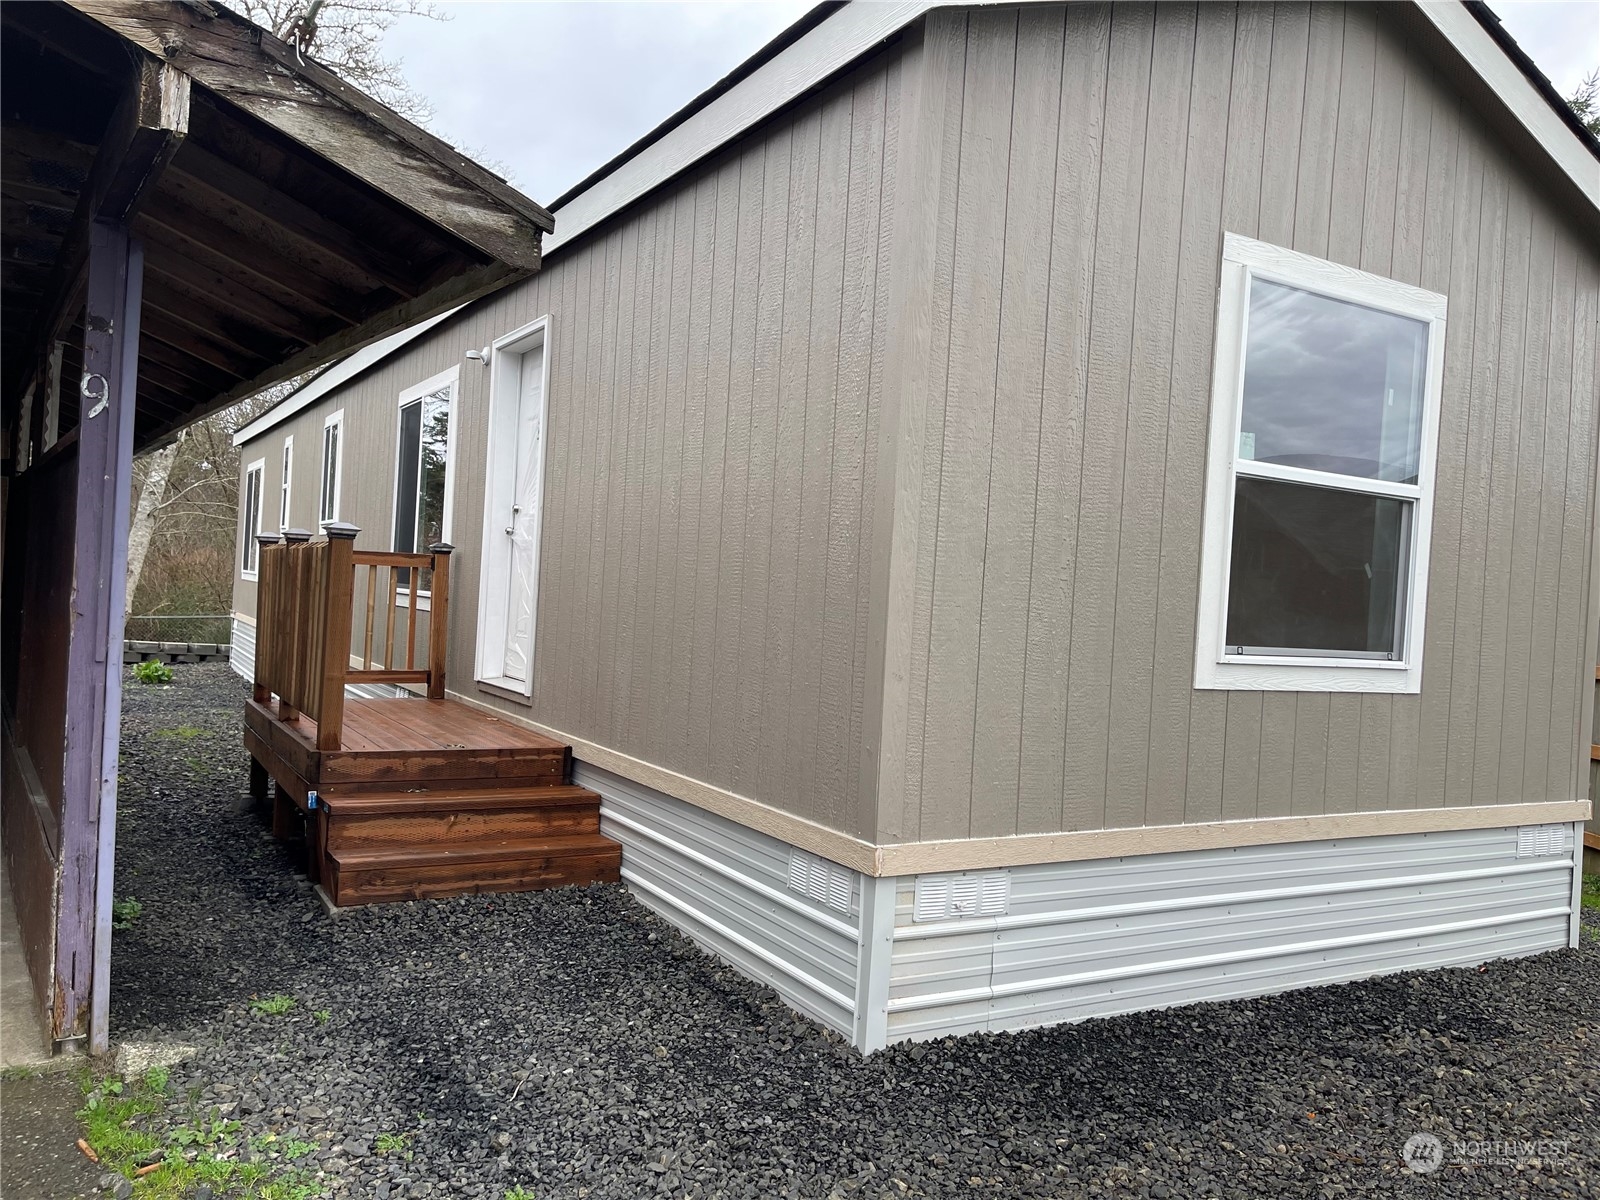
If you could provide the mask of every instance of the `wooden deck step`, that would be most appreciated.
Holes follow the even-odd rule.
[[[479,840],[447,846],[329,849],[328,856],[333,865],[331,896],[336,905],[547,888],[594,882],[614,882],[620,878],[621,846],[597,833],[495,841]]]
[[[331,815],[342,817],[393,815],[435,812],[483,811],[507,809],[533,809],[582,803],[599,805],[599,794],[585,788],[564,784],[551,786],[440,789],[424,788],[390,791],[323,794],[320,799]]]
[[[588,789],[564,785],[499,789],[432,790],[325,796],[326,844],[328,851],[365,848],[451,846],[472,842],[525,841],[552,837],[599,834],[600,796]]]

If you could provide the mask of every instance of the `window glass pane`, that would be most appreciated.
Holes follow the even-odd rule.
[[[449,390],[445,389],[404,405],[401,409],[397,470],[394,550],[402,552],[424,552],[444,539],[444,507],[448,461]],[[431,572],[423,571],[419,583],[419,590],[430,590]],[[409,587],[409,571],[403,569],[397,574],[401,587]]]
[[[1396,482],[1415,483],[1418,478],[1428,325],[1417,320],[1253,278],[1246,341],[1239,458]]]
[[[448,430],[449,414],[448,393],[440,392],[425,398],[422,403],[417,529],[417,550],[422,551],[443,540],[445,488],[448,465]]]
[[[1237,480],[1226,630],[1227,649],[1233,653],[1315,652],[1398,656],[1401,632],[1397,623],[1408,556],[1409,501],[1351,492],[1242,477]]]
[[[402,552],[413,552],[416,548],[416,533],[418,450],[422,407],[419,401],[400,408],[400,426],[397,468],[394,550]]]
[[[336,424],[325,427],[320,521],[328,522],[337,518],[334,510],[338,467],[340,425]]]
[[[242,564],[243,570],[254,572],[257,568],[259,546],[254,537],[260,530],[260,505],[261,471],[254,470],[247,473],[245,484],[244,519],[244,545]]]

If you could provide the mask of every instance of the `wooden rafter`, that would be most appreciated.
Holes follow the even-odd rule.
[[[150,193],[152,184],[188,133],[190,81],[186,74],[153,58],[141,58],[114,113],[75,206],[68,230],[63,238],[25,345],[31,352],[5,364],[6,396],[18,396],[37,372],[39,360],[59,338],[73,314],[84,283],[92,226],[98,220],[125,226]]]

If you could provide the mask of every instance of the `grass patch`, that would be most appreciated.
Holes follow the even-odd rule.
[[[1600,874],[1585,874],[1582,879],[1582,886],[1580,899],[1582,907],[1589,908],[1600,908]]]
[[[294,997],[280,994],[252,1000],[249,1007],[252,1011],[271,1016],[281,1016],[293,1009],[296,1003]]]
[[[504,1200],[535,1200],[534,1194],[530,1189],[526,1189],[520,1186],[516,1186],[508,1190],[504,1193]]]
[[[191,1096],[185,1105],[169,1093],[167,1071],[154,1068],[139,1079],[130,1082],[116,1076],[84,1077],[85,1104],[78,1114],[85,1142],[96,1152],[102,1169],[133,1180],[134,1195],[145,1200],[180,1200],[201,1184],[240,1200],[313,1200],[321,1193],[309,1173],[257,1161],[242,1161],[241,1124],[222,1117],[214,1108],[209,1114],[198,1111]],[[296,1142],[297,1158],[315,1148]]]
[[[182,724],[168,729],[157,730],[155,736],[159,737],[183,740],[187,741],[203,735],[206,731],[200,727],[188,724]]]
[[[122,899],[114,899],[112,905],[112,931],[126,930],[131,929],[142,912],[142,903],[133,897],[126,897]]]

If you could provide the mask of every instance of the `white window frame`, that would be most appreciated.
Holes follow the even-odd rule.
[[[1420,691],[1445,333],[1446,297],[1419,288],[1235,234],[1225,234],[1218,310],[1204,513],[1195,671],[1197,689],[1416,694]],[[1421,321],[1429,326],[1417,484],[1401,484],[1252,461],[1243,470],[1250,477],[1332,486],[1339,490],[1401,498],[1412,502],[1400,652],[1395,660],[1229,653],[1225,635],[1243,393],[1244,362],[1251,279],[1255,277]]]
[[[281,533],[291,528],[290,521],[294,439],[292,434],[285,436],[281,456],[282,477],[280,489],[280,517],[279,528]]]
[[[457,364],[416,385],[402,391],[397,398],[395,439],[390,516],[389,544],[393,549],[397,532],[395,517],[398,504],[399,460],[401,432],[399,414],[409,404],[444,389],[449,389],[448,412],[447,455],[442,523],[442,540],[447,543],[452,541],[456,455],[458,442],[458,408],[460,368]],[[418,611],[428,611],[431,591],[418,589]],[[397,604],[402,607],[409,607],[409,591],[397,592]]]
[[[240,564],[240,578],[253,581],[258,579],[260,546],[256,538],[262,531],[264,470],[265,458],[248,463],[244,470],[241,503],[241,524],[245,551]],[[251,475],[256,476],[256,506],[254,528],[249,528],[248,511],[245,499],[249,494]],[[254,568],[244,565],[251,562],[255,563]]]
[[[319,529],[340,521],[343,465],[347,457],[347,446],[344,428],[344,411],[340,409],[330,414],[324,421],[321,449],[321,468],[319,472],[318,517]],[[331,515],[324,513],[322,505],[327,491],[328,472],[327,431],[334,426],[338,427],[338,455],[334,464]]]

